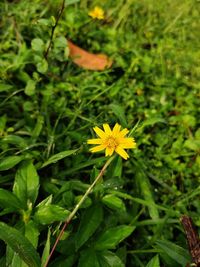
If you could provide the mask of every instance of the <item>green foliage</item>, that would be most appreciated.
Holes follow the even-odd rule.
[[[198,24],[200,5],[192,0],[181,1],[127,0],[111,1],[65,0],[65,6],[54,32],[50,46],[51,34],[62,6],[62,1],[56,0],[44,1],[34,0],[30,2],[26,0],[12,1],[0,1],[1,28],[0,43],[0,221],[0,237],[1,241],[0,266],[24,267],[29,266],[44,266],[54,242],[60,232],[61,225],[82,197],[99,172],[106,160],[103,154],[90,154],[86,141],[95,136],[92,127],[101,125],[106,122],[113,126],[117,122],[130,130],[130,136],[134,137],[137,143],[137,149],[129,151],[130,159],[126,161],[116,157],[92,192],[84,202],[76,215],[67,227],[52,259],[49,264],[50,267],[113,267],[132,266],[136,267],[185,266],[192,261],[188,255],[185,239],[179,220],[181,214],[188,213],[199,227],[200,161],[200,128],[199,103],[200,99],[199,64],[200,53],[199,46],[200,33]],[[67,39],[92,53],[107,54],[113,61],[112,67],[101,72],[84,70],[75,65],[70,57]],[[105,13],[105,20],[93,20],[88,14],[96,5],[102,7]],[[45,55],[50,44],[49,53]]]
[[[39,256],[32,245],[29,240],[22,235],[19,231],[1,222],[0,225],[0,239],[2,239],[6,244],[12,248],[14,252],[18,254],[21,259],[29,266],[35,267],[39,267],[40,265],[40,260]]]

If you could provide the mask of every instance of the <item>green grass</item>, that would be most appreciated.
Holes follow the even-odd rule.
[[[116,157],[107,170],[101,182],[89,196],[67,228],[48,266],[87,267],[117,267],[127,266],[142,267],[161,266],[172,267],[185,266],[190,260],[184,233],[179,219],[182,214],[187,214],[192,217],[196,225],[200,225],[199,213],[200,209],[199,201],[200,189],[199,183],[200,171],[200,88],[199,75],[200,71],[199,26],[200,2],[193,0],[180,1],[128,0],[65,1],[72,3],[66,6],[55,30],[52,47],[46,61],[44,54],[48,46],[52,27],[63,2],[56,0],[45,1],[33,0],[9,1],[3,0],[0,4],[1,43],[0,48],[0,212],[1,219],[0,236],[1,241],[0,266],[40,266],[39,257],[43,265],[66,217],[73,209],[98,174],[106,160],[103,153],[91,154],[86,140],[95,136],[92,127],[99,126],[106,122],[113,126],[116,122],[130,129],[137,143],[137,149],[129,151],[130,159],[126,161]],[[108,55],[113,61],[112,67],[101,72],[84,70],[75,65],[68,57],[66,38],[90,52]],[[88,16],[88,12],[97,4],[104,9],[106,17],[103,21],[94,20]],[[23,246],[24,237],[27,245]]]

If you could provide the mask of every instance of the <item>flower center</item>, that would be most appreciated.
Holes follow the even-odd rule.
[[[115,138],[111,136],[107,138],[105,144],[108,148],[112,148],[115,149],[119,144],[116,139],[117,138]]]

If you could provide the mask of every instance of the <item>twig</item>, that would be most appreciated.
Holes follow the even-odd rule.
[[[185,231],[187,240],[190,253],[192,257],[193,263],[194,263],[196,267],[200,267],[200,241],[198,233],[193,224],[192,220],[189,216],[185,215],[184,214],[181,218],[181,222]]]
[[[59,11],[58,15],[56,19],[55,25],[52,27],[50,39],[49,44],[45,53],[44,57],[47,59],[49,51],[52,45],[53,40],[54,32],[57,26],[61,16],[64,10],[65,6],[65,0],[63,0],[62,5]]]
[[[73,210],[69,215],[62,228],[55,242],[47,259],[44,265],[44,267],[48,267],[47,266],[54,252],[56,247],[64,232],[67,226],[68,226],[72,219],[75,215],[77,211],[78,211],[82,204],[93,189],[96,184],[103,175],[106,169],[112,161],[113,160],[115,156],[112,156],[114,157],[109,158],[104,165],[99,174],[94,181],[89,187],[83,196]]]

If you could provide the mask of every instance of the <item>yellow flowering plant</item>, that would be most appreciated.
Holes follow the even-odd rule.
[[[98,145],[90,149],[92,153],[100,151],[105,150],[105,154],[106,156],[110,156],[115,152],[120,155],[123,159],[128,160],[129,156],[125,150],[126,149],[136,148],[136,143],[134,139],[135,138],[127,137],[126,136],[128,132],[130,131],[126,128],[120,131],[121,127],[118,123],[116,123],[112,130],[108,124],[103,124],[103,127],[104,131],[98,127],[97,126],[93,128],[95,132],[98,136],[100,138],[94,139],[89,139],[87,144]]]
[[[104,11],[101,7],[97,6],[96,6],[87,14],[94,19],[103,20],[105,18]]]
[[[64,232],[67,226],[71,221],[85,200],[91,192],[104,173],[107,168],[116,156],[112,156],[115,151],[118,154],[126,160],[130,157],[124,149],[136,148],[136,143],[133,137],[125,137],[130,131],[125,127],[122,131],[120,126],[117,122],[111,131],[109,124],[103,124],[103,130],[96,126],[93,128],[95,132],[99,138],[94,139],[90,139],[86,142],[89,144],[98,145],[90,149],[91,153],[100,151],[105,150],[105,155],[110,156],[93,182],[88,188],[85,193],[76,205],[67,218],[58,236],[44,265],[44,267],[48,267],[47,266],[54,252],[56,247]]]

